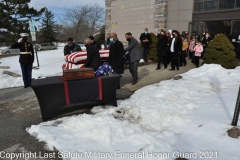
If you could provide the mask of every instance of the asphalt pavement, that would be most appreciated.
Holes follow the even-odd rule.
[[[38,102],[34,92],[30,87],[25,89],[22,87],[15,88],[0,89],[0,151],[3,155],[3,153],[36,153],[39,159],[43,160],[45,159],[54,159],[40,157],[40,153],[53,153],[52,151],[48,151],[44,142],[40,142],[32,136],[27,133],[26,129],[32,125],[36,125],[42,122],[41,114]],[[137,90],[145,86],[153,84],[158,83],[163,80],[167,80],[172,78],[176,75],[183,73],[195,67],[192,63],[188,61],[187,67],[183,67],[178,71],[169,71],[170,67],[167,69],[154,70],[156,69],[156,63],[146,65],[139,67],[138,71],[139,79],[138,83],[136,85],[132,85],[128,82],[132,79],[128,69],[126,69],[121,80],[121,89],[117,90],[117,99],[122,100],[128,98]],[[68,113],[57,116],[55,119],[66,116],[85,113],[92,114],[88,111],[94,106],[98,104],[95,103],[90,103],[86,104],[77,105],[73,110],[69,110]],[[4,160],[10,158],[0,158]],[[82,106],[86,109],[81,110]],[[37,158],[31,158],[35,160]],[[54,158],[55,160],[60,158]]]

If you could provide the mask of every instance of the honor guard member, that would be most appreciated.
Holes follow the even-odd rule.
[[[32,68],[34,60],[34,54],[33,45],[29,42],[27,42],[27,37],[30,35],[26,33],[22,33],[20,34],[21,38],[16,43],[12,44],[11,48],[19,48],[20,50],[20,55],[19,60],[22,72],[23,80],[24,84],[24,88],[28,88],[26,87],[31,86],[32,70]]]

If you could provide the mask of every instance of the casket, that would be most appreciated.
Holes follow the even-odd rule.
[[[95,74],[93,69],[91,68],[81,68],[79,69],[71,69],[63,70],[63,76],[65,80],[71,80],[82,79],[95,78]]]
[[[82,64],[86,62],[87,56],[87,52],[83,51],[79,52],[75,52],[66,56],[65,57],[65,61],[68,62],[76,64]],[[100,60],[106,62],[104,61],[108,61],[109,57],[109,50],[99,50],[100,56]]]

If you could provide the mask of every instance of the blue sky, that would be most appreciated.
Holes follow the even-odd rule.
[[[35,9],[39,9],[45,7],[46,7],[54,13],[56,21],[58,22],[60,16],[61,17],[63,14],[65,9],[68,8],[75,7],[77,5],[84,5],[86,4],[91,5],[98,4],[103,7],[105,8],[105,0],[31,0],[30,4],[29,5],[30,7],[34,7]]]

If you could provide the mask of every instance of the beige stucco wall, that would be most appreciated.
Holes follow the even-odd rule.
[[[168,0],[167,17],[167,29],[173,29],[177,30],[181,33],[183,31],[187,31],[189,27],[189,22],[192,22],[193,4],[193,1],[195,0]]]
[[[110,32],[116,32],[120,41],[125,41],[125,33],[130,32],[131,32],[136,39],[139,39],[141,33],[143,33],[145,28],[148,28],[149,32],[154,32],[154,22],[155,4],[155,0],[116,0],[111,1],[111,17],[110,28]]]

